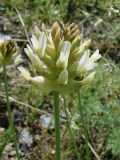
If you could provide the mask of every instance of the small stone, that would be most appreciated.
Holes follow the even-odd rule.
[[[47,129],[47,128],[52,129],[56,128],[55,127],[54,123],[54,119],[53,116],[49,115],[46,115],[44,114],[40,116],[39,123],[41,127]]]
[[[24,128],[21,132],[19,142],[22,144],[26,144],[29,148],[33,143],[33,137],[30,133],[28,128]]]

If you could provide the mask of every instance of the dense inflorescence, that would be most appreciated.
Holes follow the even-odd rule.
[[[90,56],[90,50],[88,49],[90,45],[91,41],[90,39],[86,40],[84,40],[83,35],[79,29],[78,26],[73,23],[69,25],[68,24],[64,25],[63,23],[58,24],[56,21],[53,25],[51,30],[46,29],[44,25],[43,24],[40,31],[36,25],[34,32],[33,36],[32,34],[30,45],[27,44],[27,48],[25,48],[25,51],[31,61],[32,68],[36,73],[37,77],[31,77],[30,73],[25,68],[21,67],[19,67],[19,69],[24,77],[25,77],[25,79],[39,87],[42,91],[48,92],[53,91],[58,91],[61,93],[67,93],[71,92],[76,89],[77,89],[82,85],[86,84],[92,81],[93,78],[95,73],[95,67],[98,65],[95,63],[101,56],[98,49]]]

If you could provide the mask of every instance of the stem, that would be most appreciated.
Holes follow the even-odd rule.
[[[74,136],[71,129],[70,124],[70,123],[67,111],[66,102],[66,98],[64,96],[64,107],[67,121],[69,131],[70,137],[71,140],[75,150],[77,156],[77,160],[80,160],[81,159],[79,153],[79,152],[76,145],[74,138]]]
[[[7,108],[9,119],[9,124],[11,128],[11,130],[13,137],[14,144],[16,152],[17,159],[20,160],[20,157],[17,145],[17,143],[15,131],[13,120],[11,113],[10,103],[9,100],[8,89],[7,76],[6,65],[4,62],[3,66],[4,72],[4,85],[5,83],[4,87],[6,96]]]
[[[86,126],[84,119],[83,111],[80,99],[80,93],[78,89],[78,106],[80,114],[82,126],[84,131],[85,140],[86,146],[86,159],[89,160],[90,160],[90,155],[89,148],[88,143],[89,145],[88,140],[88,136]]]
[[[59,92],[54,92],[54,111],[55,125],[55,137],[56,151],[55,160],[61,160],[61,153],[60,138],[60,120],[59,111],[60,113],[59,106]]]

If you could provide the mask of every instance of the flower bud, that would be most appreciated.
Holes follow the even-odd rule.
[[[76,59],[80,57],[89,46],[91,44],[91,40],[90,39],[85,41],[80,45],[78,52],[77,52],[73,55],[73,59],[74,57]]]
[[[35,34],[37,39],[39,39],[40,34],[41,32],[38,27],[39,26],[35,26],[35,30],[34,28]]]
[[[43,22],[41,28],[42,32],[48,33],[47,32],[47,31],[44,23]]]
[[[60,27],[58,23],[56,22],[55,22],[52,27],[52,38],[54,42],[55,36],[55,35],[57,31]]]
[[[73,23],[69,25],[70,31],[73,27],[74,29],[75,24],[76,23]]]
[[[73,34],[78,30],[79,30],[78,26],[76,24],[71,30],[72,35]]]
[[[46,48],[46,53],[51,57],[54,59],[56,57],[56,53],[55,48],[54,46],[48,44]]]
[[[59,27],[58,30],[57,30],[55,35],[55,39],[54,44],[55,42],[55,47],[58,48],[59,42],[60,44],[61,36],[61,29]]]
[[[76,36],[80,34],[79,28],[78,30],[77,30],[72,34],[71,34],[69,38],[72,42],[76,37]]]
[[[83,37],[83,34],[81,34],[77,36],[76,37],[73,41],[72,44],[72,49],[74,49],[78,44],[78,42],[79,44]]]

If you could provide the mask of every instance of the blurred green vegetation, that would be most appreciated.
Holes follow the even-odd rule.
[[[85,87],[81,88],[80,93],[81,91],[81,102],[84,109],[84,115],[88,130],[90,142],[94,142],[92,146],[96,145],[96,149],[98,154],[104,154],[101,156],[107,159],[108,159],[109,155],[112,154],[115,156],[115,159],[119,159],[120,149],[119,137],[120,129],[119,131],[120,123],[120,66],[109,60],[104,59],[98,67],[98,70],[96,74],[96,78],[93,83],[92,85]],[[76,103],[77,99],[75,102],[75,106],[77,104]],[[73,98],[76,99],[76,96]],[[77,120],[79,121],[79,117]],[[99,145],[101,145],[100,149]]]
[[[27,29],[31,31],[31,27],[32,27],[37,24],[39,27],[44,21],[44,23],[49,25],[53,23],[53,22],[57,20],[61,20],[65,22],[75,22],[79,25],[85,36],[87,36],[91,37],[92,41],[92,47],[95,48],[95,47],[100,49],[104,52],[107,52],[108,55],[117,61],[119,57],[118,54],[120,39],[120,1],[118,0],[64,0],[66,1],[60,0],[25,0],[27,1],[21,0],[4,0],[3,2],[5,5],[5,12],[11,21],[12,25],[14,25],[18,26],[18,23],[22,31],[22,28],[18,18],[15,11],[15,6],[18,9],[25,23]],[[16,20],[17,24],[13,21],[12,17],[16,17]],[[24,36],[24,31],[20,33]],[[11,30],[12,32],[12,28],[11,26]]]

